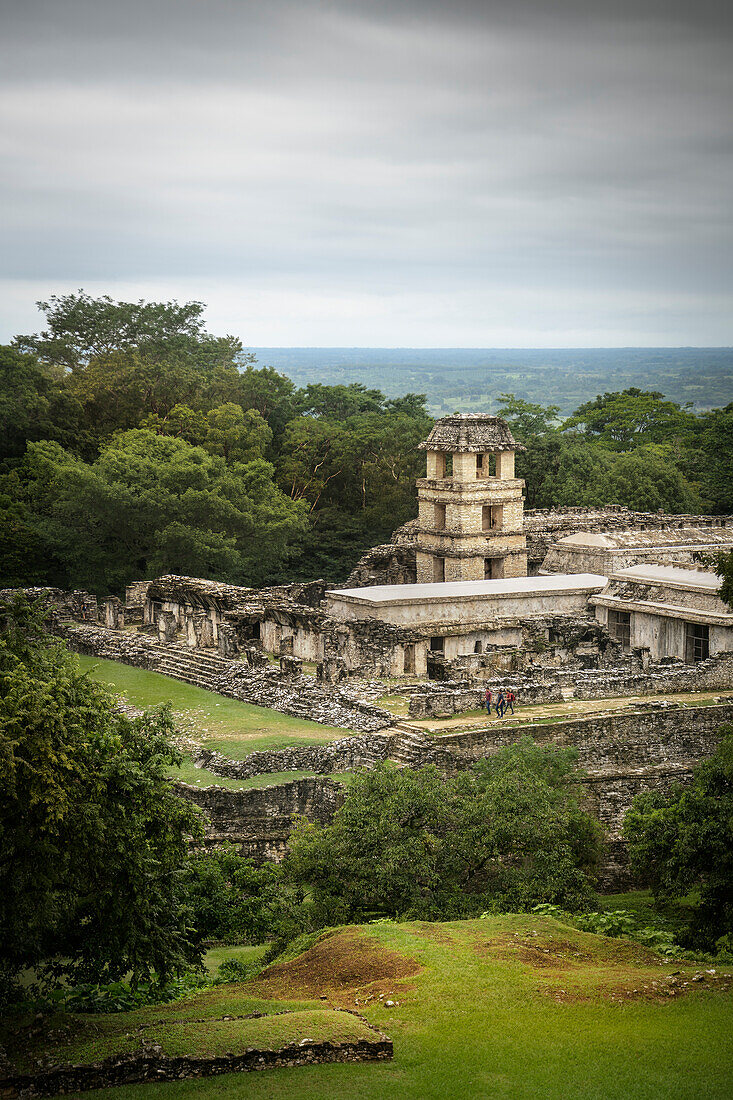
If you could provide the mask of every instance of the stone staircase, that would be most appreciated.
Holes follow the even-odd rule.
[[[155,671],[167,675],[210,691],[217,691],[221,680],[227,673],[231,673],[232,660],[198,650],[188,650],[177,647],[155,645],[150,647],[156,660]]]
[[[426,758],[432,746],[430,738],[425,734],[402,722],[398,722],[390,731],[393,735],[393,741],[390,751],[390,759],[401,767],[419,767],[426,762]]]

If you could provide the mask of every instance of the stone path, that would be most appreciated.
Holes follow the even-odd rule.
[[[661,702],[680,704],[701,705],[714,702],[721,696],[708,692],[698,693],[682,693],[662,695],[617,697],[604,699],[582,700],[576,699],[563,702],[523,706],[515,704],[515,715],[500,720],[493,711],[490,719],[485,712],[481,715],[471,714],[443,718],[421,719],[399,719],[399,725],[416,731],[449,732],[482,728],[499,724],[511,726],[536,719],[563,718],[593,714],[604,714],[642,704]]]

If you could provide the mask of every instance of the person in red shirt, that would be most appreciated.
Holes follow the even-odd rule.
[[[485,704],[487,712],[490,716],[491,710],[493,694],[490,688],[487,686],[485,693]]]
[[[516,699],[515,693],[510,688],[506,695],[506,708],[507,710],[511,709],[511,713],[514,714],[514,703]]]

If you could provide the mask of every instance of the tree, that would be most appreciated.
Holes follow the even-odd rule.
[[[192,942],[180,875],[187,856],[187,836],[200,833],[197,811],[174,794],[166,770],[181,760],[169,739],[173,729],[169,710],[164,708],[133,720],[123,715],[110,691],[80,673],[77,660],[62,645],[48,642],[38,609],[21,600],[0,609],[0,766],[0,981],[6,996],[22,968],[75,981],[111,981],[130,973],[134,981],[154,974],[161,979],[198,961],[199,952]]]
[[[700,480],[701,490],[711,503],[713,512],[719,514],[729,514],[733,512],[733,402],[722,409],[711,410],[702,417],[703,428],[700,439],[700,448],[696,455],[697,474]]]
[[[613,449],[624,450],[647,444],[672,442],[686,435],[694,436],[698,426],[697,417],[674,402],[664,400],[664,395],[657,391],[644,391],[634,386],[621,392],[607,393],[581,405],[564,424],[565,429],[581,426],[587,436],[598,440]]]
[[[638,511],[662,511],[672,513],[697,512],[703,505],[692,487],[663,447],[643,446],[629,453],[617,455],[607,475],[605,490],[605,502],[621,504]]]
[[[186,898],[191,910],[197,938],[233,939],[257,944],[274,939],[290,939],[303,930],[302,891],[289,887],[283,880],[281,865],[267,862],[258,866],[232,848],[222,848],[212,853],[198,852],[191,855],[185,867],[183,882]]]
[[[723,552],[718,553],[715,557],[714,565],[716,574],[721,578],[722,582],[719,591],[719,596],[729,607],[733,608],[733,550],[727,553]]]
[[[95,357],[108,355],[115,351],[159,344],[182,337],[196,340],[203,336],[203,303],[193,301],[180,305],[176,302],[163,303],[139,301],[135,303],[114,301],[106,295],[95,299],[80,289],[77,294],[54,295],[46,302],[40,301],[35,304],[45,316],[48,328],[39,334],[17,337],[15,343],[22,350],[37,354],[46,362],[60,364],[69,369],[79,368]]]
[[[115,302],[107,296],[95,299],[81,292],[37,303],[47,318],[48,328],[39,335],[17,337],[15,343],[18,350],[36,355],[48,369],[56,372],[62,391],[80,412],[80,431],[72,449],[85,457],[93,457],[101,442],[116,430],[137,427],[146,416],[155,415],[165,419],[175,406],[182,403],[204,411],[238,399],[241,382],[240,368],[252,362],[254,357],[243,352],[241,342],[232,336],[214,337],[204,330],[202,303]]]
[[[302,821],[292,836],[284,868],[290,880],[310,891],[319,920],[326,922],[358,921],[378,914],[432,918],[477,914],[490,905],[521,909],[539,901],[554,901],[572,908],[589,901],[591,875],[599,850],[600,827],[581,808],[572,771],[575,758],[573,751],[538,748],[529,740],[505,749],[468,772],[444,780],[432,765],[415,771],[384,764],[355,778],[332,824],[321,826]]]
[[[230,463],[182,440],[145,430],[134,430],[114,436],[94,463],[88,464],[51,442],[30,444],[25,460],[16,473],[33,528],[66,569],[66,585],[85,587],[102,594],[120,590],[133,580],[168,572],[217,578],[247,584],[265,583],[301,536],[304,524],[304,509],[283,495],[274,483],[272,467],[262,459]],[[268,554],[261,553],[266,542]]]
[[[507,421],[516,439],[520,442],[525,443],[547,433],[555,428],[560,407],[555,405],[546,407],[517,398],[513,393],[503,393],[499,395],[499,415]]]
[[[684,942],[690,946],[710,950],[721,937],[726,937],[725,946],[733,949],[733,726],[721,728],[722,739],[715,755],[694,768],[692,783],[686,788],[676,784],[670,792],[648,791],[636,796],[624,822],[624,835],[628,843],[632,871],[651,886],[657,899],[667,900],[691,894],[694,902]]]
[[[40,363],[36,356],[22,352],[11,346],[0,346],[0,461],[22,457],[27,441],[48,438],[64,441],[79,440],[81,407],[63,388],[58,373]]]

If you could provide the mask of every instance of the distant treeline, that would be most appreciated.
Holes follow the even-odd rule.
[[[726,404],[733,392],[733,348],[449,349],[367,348],[253,348],[258,360],[284,372],[301,387],[315,381],[325,384],[363,383],[380,388],[389,397],[410,391],[424,393],[428,410],[435,417],[456,411],[497,413],[500,394],[510,389],[517,397],[533,403],[557,405],[561,416],[569,416],[575,408],[604,390],[620,390],[638,386],[663,392],[670,399],[701,411]]]
[[[170,572],[256,585],[320,576],[342,582],[366,547],[385,541],[395,527],[416,515],[415,479],[424,473],[424,456],[416,448],[432,427],[423,392],[389,397],[360,383],[298,385],[270,366],[259,366],[237,338],[206,333],[201,303],[123,303],[80,293],[39,303],[47,328],[0,348],[0,585],[51,584],[117,593],[130,581]],[[642,510],[733,512],[733,405],[699,414],[653,390],[630,387],[582,402],[564,422],[558,404],[515,396],[506,374],[492,410],[506,417],[528,450],[520,459],[519,475],[526,478],[529,507],[620,504]]]

